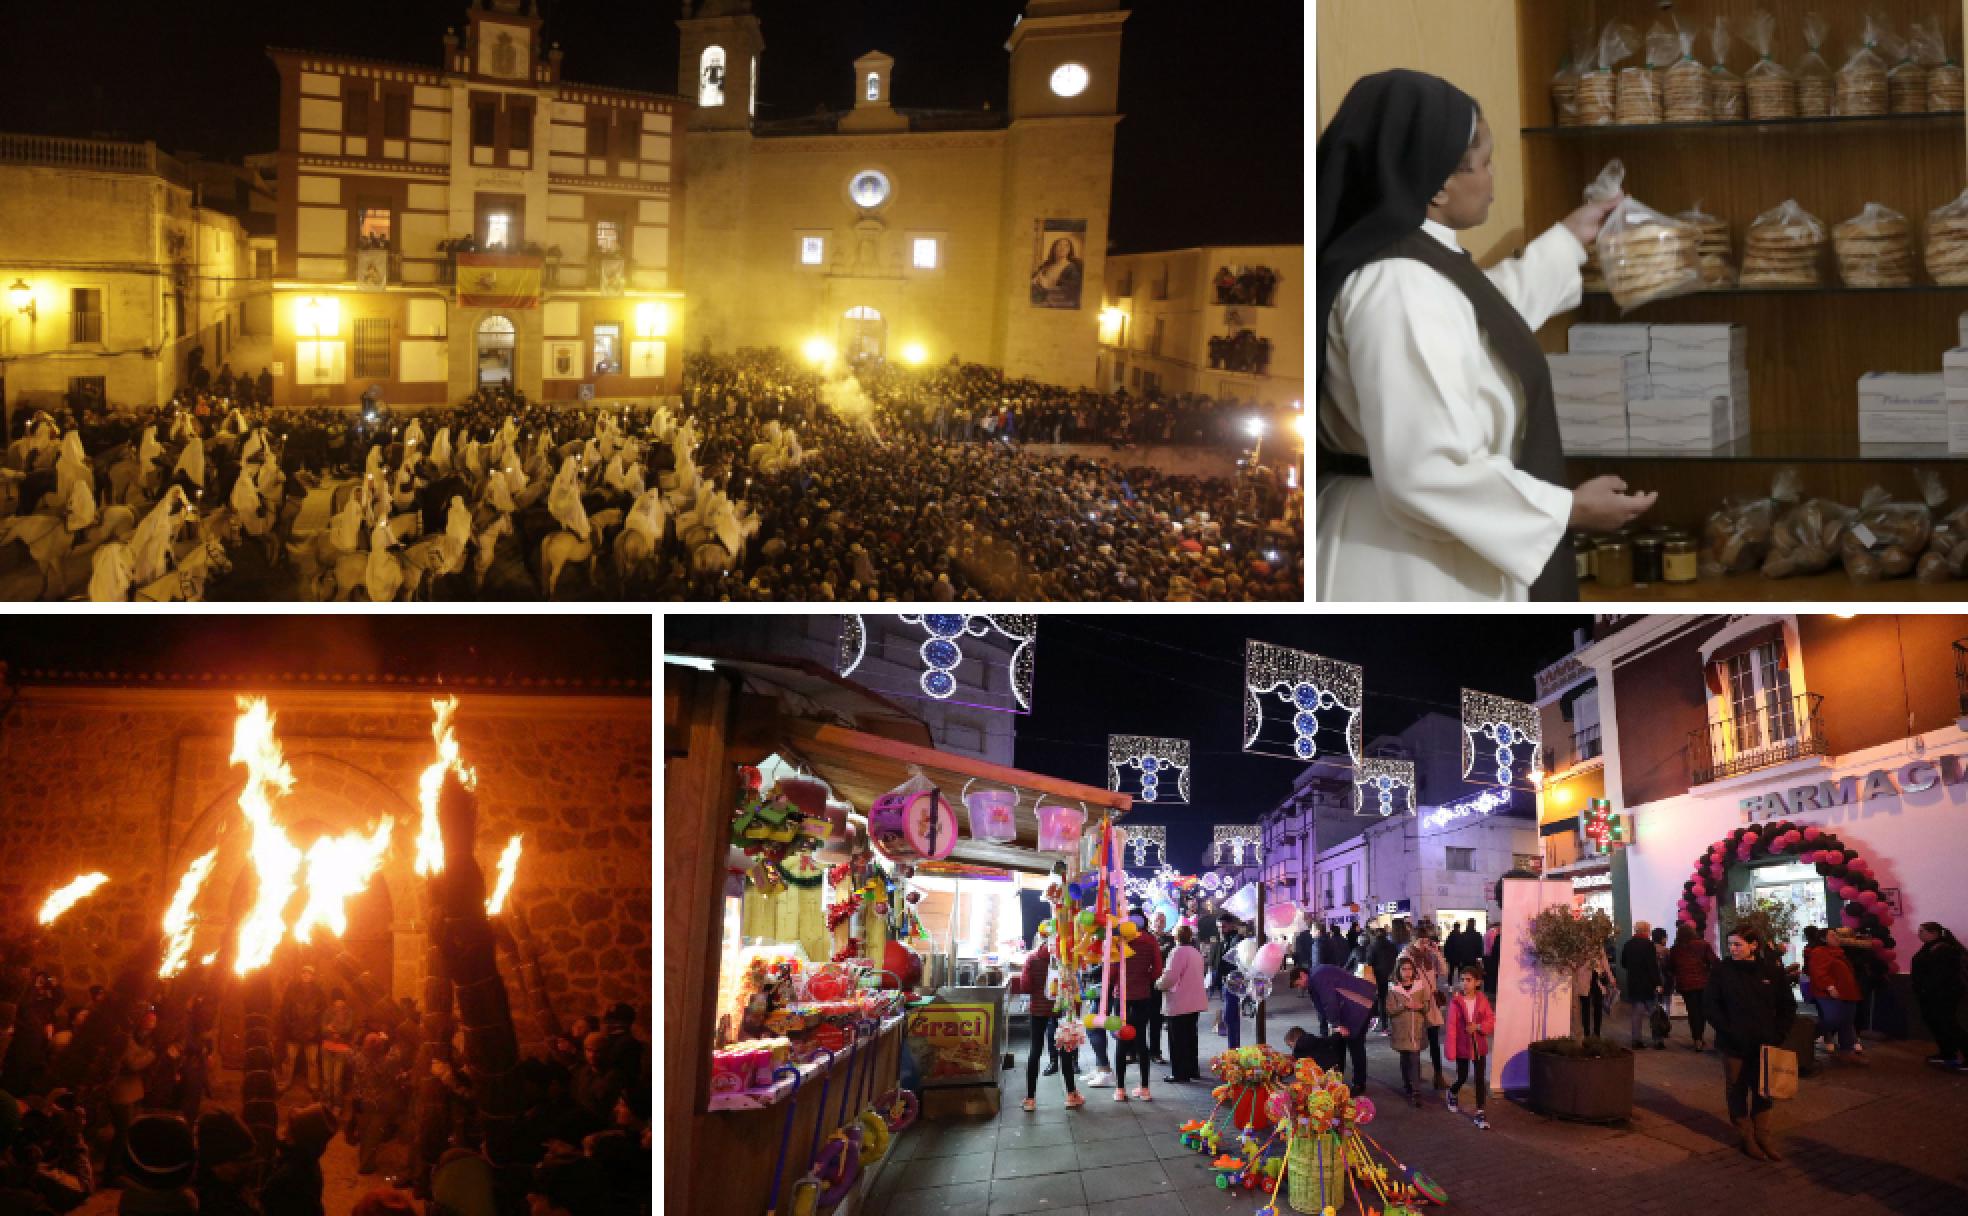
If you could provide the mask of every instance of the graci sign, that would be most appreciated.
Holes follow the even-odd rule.
[[[1777,818],[1816,810],[1829,811],[1957,785],[1968,785],[1968,755],[1951,754],[1914,760],[1895,769],[1875,769],[1862,774],[1808,783],[1741,798],[1738,805],[1746,821]]]

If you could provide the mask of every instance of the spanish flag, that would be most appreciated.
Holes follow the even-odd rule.
[[[538,307],[542,272],[542,258],[534,256],[486,254],[460,254],[457,258],[457,285],[459,306],[513,309],[534,309]]]

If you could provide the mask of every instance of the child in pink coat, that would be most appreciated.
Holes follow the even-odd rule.
[[[1451,1113],[1459,1110],[1457,1097],[1473,1066],[1477,1106],[1473,1122],[1480,1131],[1489,1129],[1484,1109],[1487,1098],[1487,1058],[1495,1027],[1494,1009],[1482,990],[1484,969],[1481,963],[1472,963],[1461,969],[1459,991],[1450,999],[1447,1020],[1448,1054],[1456,1063],[1456,1079],[1447,1092],[1446,1104]]]

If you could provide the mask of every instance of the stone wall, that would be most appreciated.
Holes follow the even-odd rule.
[[[73,990],[106,979],[146,933],[154,932],[188,862],[217,846],[221,855],[196,907],[203,923],[194,958],[227,943],[256,886],[244,856],[247,831],[236,802],[245,771],[229,763],[235,691],[30,687],[0,718],[0,926],[11,932],[28,925],[46,892],[77,874],[100,869],[111,881],[49,931],[39,956]],[[465,761],[477,770],[480,817],[477,857],[488,878],[511,833],[525,834],[513,897],[532,925],[555,1010],[563,1021],[626,1000],[646,1024],[652,999],[650,701],[642,697],[524,696],[463,693],[455,727]],[[268,695],[295,787],[273,805],[275,817],[303,850],[318,834],[370,829],[382,814],[396,817],[390,850],[369,894],[351,904],[350,953],[389,973],[375,977],[397,997],[420,994],[425,938],[425,882],[414,873],[418,775],[434,758],[428,693],[295,691]],[[330,940],[314,947],[284,947],[275,969],[297,965],[304,949],[322,964],[337,950]],[[508,958],[502,955],[516,1013],[525,1010]]]

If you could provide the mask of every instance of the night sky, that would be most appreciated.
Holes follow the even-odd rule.
[[[166,149],[228,159],[277,148],[278,77],[264,49],[271,44],[438,66],[445,28],[465,25],[467,0],[346,0],[320,5],[208,0],[192,5],[130,3],[126,0],[65,0],[9,6],[5,38],[0,40],[0,80],[6,81],[5,129],[16,132],[156,141]],[[1302,243],[1304,191],[1303,6],[1266,0],[1225,0],[1208,4],[1136,1],[1125,27],[1111,235],[1117,253],[1218,243]],[[784,118],[850,106],[852,60],[872,48],[895,56],[895,98],[902,108],[1004,108],[1007,58],[1002,49],[1022,0],[757,0],[766,47],[760,62],[759,117]],[[677,89],[678,2],[602,3],[595,0],[542,0],[546,41],[563,45],[565,74],[571,81],[671,93]]]
[[[1015,764],[1020,768],[1104,787],[1107,734],[1189,737],[1192,749],[1191,805],[1165,808],[1137,802],[1128,822],[1168,824],[1170,863],[1191,873],[1215,823],[1253,823],[1287,794],[1303,766],[1294,760],[1242,752],[1242,694],[1245,640],[1252,637],[1365,667],[1364,739],[1397,732],[1430,711],[1459,717],[1462,686],[1527,701],[1534,698],[1534,673],[1570,652],[1572,629],[1590,624],[1587,617],[1555,616],[1164,616],[1042,616],[1039,633],[1033,713],[1018,720]]]

